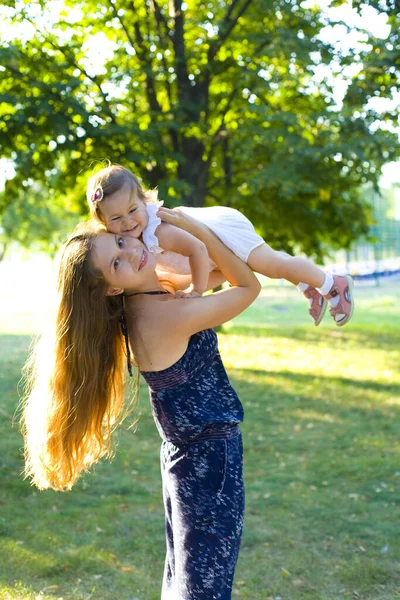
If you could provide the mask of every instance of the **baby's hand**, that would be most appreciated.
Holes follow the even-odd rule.
[[[182,212],[179,208],[170,209],[163,206],[158,209],[156,215],[164,221],[165,221],[186,231],[199,238],[199,232],[201,233],[205,226],[196,219]]]
[[[175,297],[176,298],[184,298],[186,299],[199,297],[203,294],[201,294],[193,289],[191,285],[185,290],[180,290],[176,292]]]

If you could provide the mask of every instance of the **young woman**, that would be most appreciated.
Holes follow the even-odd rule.
[[[211,328],[233,318],[247,307],[259,293],[260,286],[251,269],[237,257],[205,226],[184,214],[163,208],[158,213],[162,219],[187,231],[199,239],[231,287],[211,295],[188,299],[175,297],[172,289],[158,280],[155,270],[156,259],[137,238],[100,231],[91,225],[80,229],[65,245],[59,270],[59,305],[56,323],[52,367],[38,353],[24,413],[27,473],[40,488],[70,489],[81,472],[109,450],[112,430],[121,419],[124,410],[125,344],[120,325],[129,338],[136,364],[149,385],[154,418],[162,439],[161,462],[166,523],[167,550],[162,595],[162,600],[229,600],[241,539],[244,509],[241,435],[238,425],[243,420],[243,407],[228,379],[218,351],[216,335]]]

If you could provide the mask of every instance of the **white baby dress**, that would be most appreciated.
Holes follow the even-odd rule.
[[[203,223],[213,231],[225,245],[233,251],[238,257],[247,262],[250,252],[265,242],[256,232],[252,224],[243,214],[232,208],[220,206],[212,207],[179,207],[181,211]],[[146,208],[148,215],[148,223],[142,234],[143,241],[149,251],[157,255],[157,267],[168,272],[183,274],[191,274],[188,258],[171,251],[165,251],[159,246],[156,231],[162,220],[155,215],[162,202],[157,203],[146,203]],[[210,259],[210,272],[217,266]]]

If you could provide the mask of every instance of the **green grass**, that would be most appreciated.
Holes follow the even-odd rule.
[[[222,356],[245,407],[244,438],[245,451],[246,515],[243,543],[235,580],[234,597],[252,600],[335,600],[343,598],[385,600],[400,598],[399,423],[400,401],[400,310],[397,300],[400,289],[400,281],[378,287],[357,287],[357,311],[351,324],[343,329],[335,327],[328,315],[318,329],[310,323],[305,301],[290,287],[268,286],[250,310],[225,327],[219,336]],[[151,417],[145,386],[141,389],[140,418],[136,431],[121,429],[117,437],[116,456],[112,463],[102,462],[69,493],[39,492],[22,479],[21,437],[12,421],[18,401],[17,385],[31,339],[24,333],[44,321],[43,308],[32,316],[21,303],[8,305],[8,312],[0,305],[0,424],[0,599],[127,600],[155,600],[159,598],[164,556],[164,523],[158,457],[160,441]]]

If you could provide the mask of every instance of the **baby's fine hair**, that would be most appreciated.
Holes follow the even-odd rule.
[[[140,181],[131,171],[120,165],[116,164],[109,164],[108,166],[95,173],[88,181],[86,194],[91,216],[100,223],[104,223],[101,213],[101,203],[107,197],[121,190],[124,186],[129,185],[132,192],[135,192],[138,198],[144,202],[151,203],[158,202],[157,190],[145,190]]]

